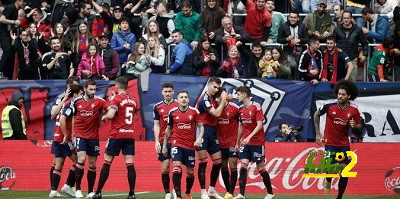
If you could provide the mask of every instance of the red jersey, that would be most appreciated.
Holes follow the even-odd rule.
[[[247,2],[245,6],[247,11],[246,21],[245,22],[244,28],[245,30],[252,39],[259,39],[263,37],[264,33],[264,28],[267,27],[271,27],[272,25],[272,18],[270,13],[264,8],[261,10],[258,9],[255,2],[250,1],[252,0],[247,0]]]
[[[350,127],[349,121],[353,118],[356,124],[361,124],[360,114],[358,108],[354,105],[350,104],[347,108],[343,109],[339,107],[336,101],[335,102],[327,103],[322,106],[319,111],[320,111],[321,115],[327,113],[326,120],[323,143],[324,141],[326,145],[337,146],[349,146],[349,140],[348,135]]]
[[[243,139],[247,138],[253,131],[256,127],[257,125],[257,121],[263,121],[264,117],[261,105],[258,103],[253,101],[251,105],[249,107],[245,108],[243,104],[239,109],[240,115],[239,119],[242,124],[242,132],[243,130],[242,139]],[[263,126],[260,131],[255,134],[250,140],[248,144],[248,145],[263,146],[264,146],[265,142],[265,134]]]
[[[96,96],[90,101],[85,101],[83,97],[79,97],[74,101],[75,115],[75,122],[74,127],[75,137],[78,137],[88,139],[99,139],[99,129],[101,118],[100,119],[102,110],[107,110],[108,105],[105,100],[97,96]]]
[[[168,114],[172,108],[178,107],[179,103],[175,100],[169,104],[165,103],[164,99],[163,101],[160,102],[154,105],[153,112],[153,118],[154,120],[158,120],[159,122],[160,129],[159,138],[155,138],[155,139],[159,139],[159,143],[163,143],[166,129],[168,124]],[[171,131],[171,137],[169,138],[172,138],[172,133]]]
[[[115,115],[112,120],[111,129],[109,134],[109,138],[114,139],[122,139],[127,138],[134,139],[134,124],[133,120],[137,109],[137,104],[134,97],[132,97],[126,93],[124,94],[119,94],[114,97],[110,102],[109,108],[115,109],[117,111]]]
[[[206,93],[205,93],[201,95],[196,105],[196,107],[199,111],[201,115],[203,122],[204,125],[213,126],[215,127],[217,124],[217,118],[211,115],[209,112],[210,111],[212,107],[217,108],[216,102]]]
[[[229,102],[225,108],[224,107],[223,111],[218,119],[217,130],[217,137],[221,148],[227,148],[234,147],[236,143],[238,132],[239,109],[239,108],[235,103]]]
[[[60,125],[60,121],[61,115],[63,115],[67,118],[66,123],[66,128],[68,137],[67,142],[72,142],[71,133],[72,135],[72,117],[74,113],[74,109],[73,105],[70,100],[67,100],[64,104],[61,110],[57,116],[56,121],[56,125],[55,127],[53,141],[60,142],[60,143],[63,142],[64,136],[61,129]]]
[[[201,118],[200,114],[198,110],[194,108],[189,106],[188,110],[183,112],[177,107],[172,109],[169,113],[168,122],[168,126],[172,127],[172,131],[173,131],[175,135],[171,146],[177,146],[185,148],[191,150],[196,150],[194,143],[196,139],[196,124],[201,123]]]

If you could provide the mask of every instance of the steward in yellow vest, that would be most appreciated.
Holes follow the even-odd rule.
[[[21,92],[14,92],[12,95],[12,99],[7,106],[3,109],[1,121],[2,121],[2,131],[3,139],[6,140],[25,140],[27,139],[26,134],[26,128],[23,115],[21,111],[21,106],[22,108],[24,98]]]

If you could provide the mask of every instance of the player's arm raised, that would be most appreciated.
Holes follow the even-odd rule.
[[[202,123],[197,123],[197,127],[199,127],[199,135],[194,144],[195,147],[201,147],[203,135],[204,135],[204,127]]]
[[[222,113],[225,106],[226,106],[227,100],[227,94],[224,90],[221,95],[221,102],[217,108],[211,107],[209,111],[208,112],[213,116],[218,118],[219,116],[220,118],[221,113]]]
[[[320,146],[322,141],[322,136],[320,132],[320,118],[321,114],[319,110],[317,110],[314,114],[314,123],[316,135],[316,141]]]
[[[244,146],[247,145],[252,137],[261,130],[263,126],[263,122],[262,120],[258,120],[257,122],[257,126],[254,129],[250,135],[243,140],[242,141],[241,143],[243,147]]]
[[[57,118],[57,116],[61,110],[64,104],[68,99],[70,94],[70,88],[66,88],[68,89],[66,90],[64,98],[57,104],[59,105],[54,105],[51,109],[51,119],[53,120]]]

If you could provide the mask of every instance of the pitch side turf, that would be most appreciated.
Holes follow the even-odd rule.
[[[0,190],[0,199],[12,199],[16,198],[21,199],[44,199],[48,198],[49,191],[20,191]],[[334,199],[336,195],[280,195],[276,195],[273,199]],[[398,199],[400,196],[380,196],[350,195],[345,195],[344,199],[391,199],[389,198]],[[136,195],[138,199],[161,199],[165,198],[163,193],[140,192]],[[127,193],[115,192],[103,192],[103,198],[108,199],[106,198],[115,199],[123,199],[127,198]],[[246,194],[246,199],[263,199],[266,195],[252,194]],[[194,193],[192,198],[200,198],[200,194]]]

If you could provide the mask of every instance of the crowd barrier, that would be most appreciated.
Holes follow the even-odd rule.
[[[0,141],[0,186],[2,190],[50,190],[49,171],[53,161],[53,156],[50,152],[51,141]],[[351,148],[357,155],[357,162],[351,172],[357,172],[357,176],[350,179],[345,194],[359,194],[400,195],[400,156],[395,154],[400,144],[359,143],[361,144],[351,144]],[[315,143],[266,143],[266,169],[269,173],[275,194],[318,194],[323,195],[323,178],[302,178],[307,159],[306,156],[309,150],[324,150]],[[153,142],[136,142],[136,154],[134,159],[137,176],[136,191],[163,192],[161,180],[161,168],[156,155]],[[114,159],[109,178],[103,190],[108,191],[127,191],[129,186],[126,177],[126,166],[121,155]],[[267,193],[261,177],[257,171],[255,164],[249,164],[246,193]],[[66,160],[62,174],[60,184],[65,183],[71,161]],[[216,190],[221,193],[225,192],[221,174],[217,183]],[[332,195],[337,194],[338,184],[338,178],[334,178],[332,182],[333,188]],[[100,155],[96,169],[99,174],[103,160]],[[200,188],[196,177],[193,192],[200,192]],[[87,191],[87,181],[85,176],[82,182],[82,189]],[[105,141],[101,141],[100,145],[102,154],[104,151]],[[212,164],[208,164],[206,176],[209,176]],[[234,193],[239,191],[238,182]],[[197,161],[194,171],[197,175]],[[97,188],[98,177],[95,184]],[[185,171],[183,176],[185,180]]]

